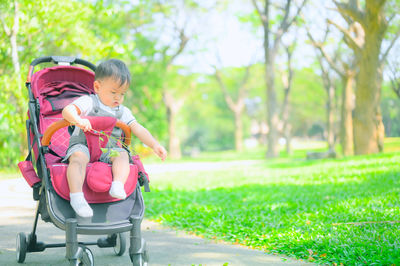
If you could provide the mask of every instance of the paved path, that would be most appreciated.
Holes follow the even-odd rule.
[[[286,259],[281,256],[268,255],[263,252],[236,245],[218,243],[169,229],[151,221],[144,220],[142,224],[143,237],[146,239],[150,255],[150,265],[223,265],[227,262],[227,265],[314,265],[299,261]],[[0,265],[21,265],[16,262],[15,253],[15,237],[18,232],[30,233],[32,227],[36,202],[32,200],[31,189],[22,178],[0,181]],[[28,253],[26,258],[25,265],[68,265],[65,255],[65,248],[52,248],[39,253]],[[122,257],[116,257],[110,248],[102,249],[95,246],[90,247],[95,257],[95,265],[130,265],[129,255],[125,253]],[[40,219],[37,232],[38,240],[47,243],[60,243],[65,241],[64,231],[58,229],[51,223],[44,223]],[[95,241],[97,236],[79,236],[79,241]],[[153,171],[150,166],[149,171]]]

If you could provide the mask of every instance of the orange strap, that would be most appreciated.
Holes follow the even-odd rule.
[[[48,146],[50,143],[51,138],[55,132],[62,128],[73,124],[64,119],[58,121],[53,123],[48,127],[44,133],[42,140],[41,139],[42,146]],[[131,131],[130,127],[126,124],[119,120],[118,119],[115,126],[121,128],[124,132],[125,136],[124,138],[124,142],[126,145],[130,145],[131,139]]]

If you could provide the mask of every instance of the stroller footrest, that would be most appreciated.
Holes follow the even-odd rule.
[[[96,243],[98,247],[102,248],[113,247],[116,245],[116,234],[115,237],[103,237],[98,239]]]
[[[40,252],[44,251],[47,247],[50,247],[43,242],[38,242],[28,245],[27,251],[30,252]]]

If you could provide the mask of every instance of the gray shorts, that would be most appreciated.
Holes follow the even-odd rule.
[[[68,148],[66,155],[63,160],[63,162],[68,162],[69,157],[74,153],[78,151],[83,152],[88,158],[90,162],[90,155],[88,147],[86,145],[77,143],[79,144],[74,144],[74,145]],[[99,161],[111,164],[111,158],[109,150],[108,152],[104,153],[102,153],[99,159]],[[111,152],[111,150],[119,152],[128,152],[124,149],[119,147],[115,147],[110,149]]]

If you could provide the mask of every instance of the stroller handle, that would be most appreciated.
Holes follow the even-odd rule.
[[[74,57],[62,56],[47,56],[43,57],[37,58],[31,62],[28,73],[27,82],[30,82],[34,72],[34,67],[42,63],[49,63],[53,62],[55,64],[61,64],[59,65],[66,64],[71,65],[75,64],[79,64],[87,67],[94,71],[96,70],[96,66],[88,61],[78,58]]]
[[[51,124],[46,130],[41,141],[42,146],[48,146],[50,143],[51,138],[55,132],[64,127],[72,125],[71,123],[64,119],[58,121]],[[122,129],[125,135],[124,140],[125,145],[130,145],[131,139],[131,131],[129,126],[123,122],[119,120],[118,119],[115,125],[115,126]]]

